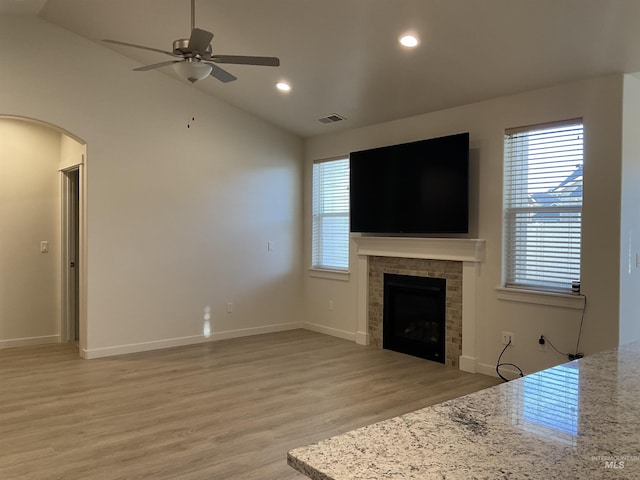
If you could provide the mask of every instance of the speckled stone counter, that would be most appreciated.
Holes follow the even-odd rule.
[[[532,374],[520,379],[346,433],[288,453],[288,464],[313,480],[440,479],[454,480],[485,479],[640,479],[640,342],[631,344]]]

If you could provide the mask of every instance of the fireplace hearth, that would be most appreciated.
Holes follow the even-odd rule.
[[[383,289],[384,300],[383,319],[383,348],[401,352],[445,364],[446,308],[446,279],[442,278],[424,277],[408,275],[401,275],[385,273]]]

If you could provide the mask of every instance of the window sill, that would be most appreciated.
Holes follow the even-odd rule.
[[[498,287],[496,290],[498,299],[507,301],[528,303],[583,310],[585,305],[585,295],[556,293],[532,290]]]
[[[350,276],[350,272],[346,271],[322,269],[311,268],[309,271],[309,277],[320,278],[342,281],[349,281]]]

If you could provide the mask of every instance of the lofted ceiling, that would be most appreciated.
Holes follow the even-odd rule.
[[[304,138],[343,129],[358,127],[603,74],[640,72],[640,0],[196,0],[196,26],[214,33],[212,45],[214,54],[276,56],[281,59],[281,67],[223,65],[239,79],[224,84],[209,76],[193,87],[252,113]],[[159,53],[101,43],[101,39],[109,38],[171,51],[173,40],[190,36],[190,0],[0,0],[0,12],[32,13],[133,59],[133,67],[171,59]],[[420,39],[419,47],[410,50],[397,44],[400,34],[413,31]],[[325,125],[317,119],[336,113],[346,120]],[[179,79],[169,66],[136,75],[167,74]],[[286,81],[292,86],[290,93],[281,93],[274,88],[277,81]]]

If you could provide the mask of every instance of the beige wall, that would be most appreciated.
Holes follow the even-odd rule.
[[[585,195],[583,217],[583,291],[588,297],[581,347],[582,352],[591,353],[617,344],[619,324],[620,193],[622,94],[622,75],[614,75],[501,98],[433,113],[314,138],[306,141],[305,206],[305,266],[310,264],[310,166],[314,159],[334,157],[357,150],[468,131],[470,135],[472,169],[475,173],[472,182],[473,235],[486,240],[486,260],[481,267],[477,318],[479,370],[491,374],[501,349],[501,330],[514,332],[514,344],[502,360],[516,363],[528,373],[567,360],[549,350],[538,352],[538,338],[543,333],[560,349],[571,352],[575,348],[581,317],[580,310],[501,300],[497,298],[496,289],[502,283],[502,174],[504,129],[579,117],[585,118]],[[353,242],[349,282],[305,276],[305,318],[312,328],[322,331],[334,331],[347,338],[353,338],[355,331],[357,276]],[[335,307],[331,312],[327,307],[329,300],[333,300]]]
[[[0,114],[23,116],[56,125],[87,143],[87,312],[81,349],[86,356],[97,356],[204,341],[204,314],[210,308],[212,339],[296,327],[300,322],[302,226],[301,222],[302,140],[224,103],[200,94],[196,88],[155,72],[132,72],[135,64],[109,50],[35,18],[0,16]],[[267,252],[268,241],[272,241],[276,249]],[[226,311],[228,302],[234,303],[231,314]]]
[[[60,196],[58,166],[60,156],[61,134],[49,128],[27,122],[0,118],[0,348],[55,341],[59,341],[60,329],[60,249],[59,214]],[[49,253],[40,253],[40,241],[48,241]]]

